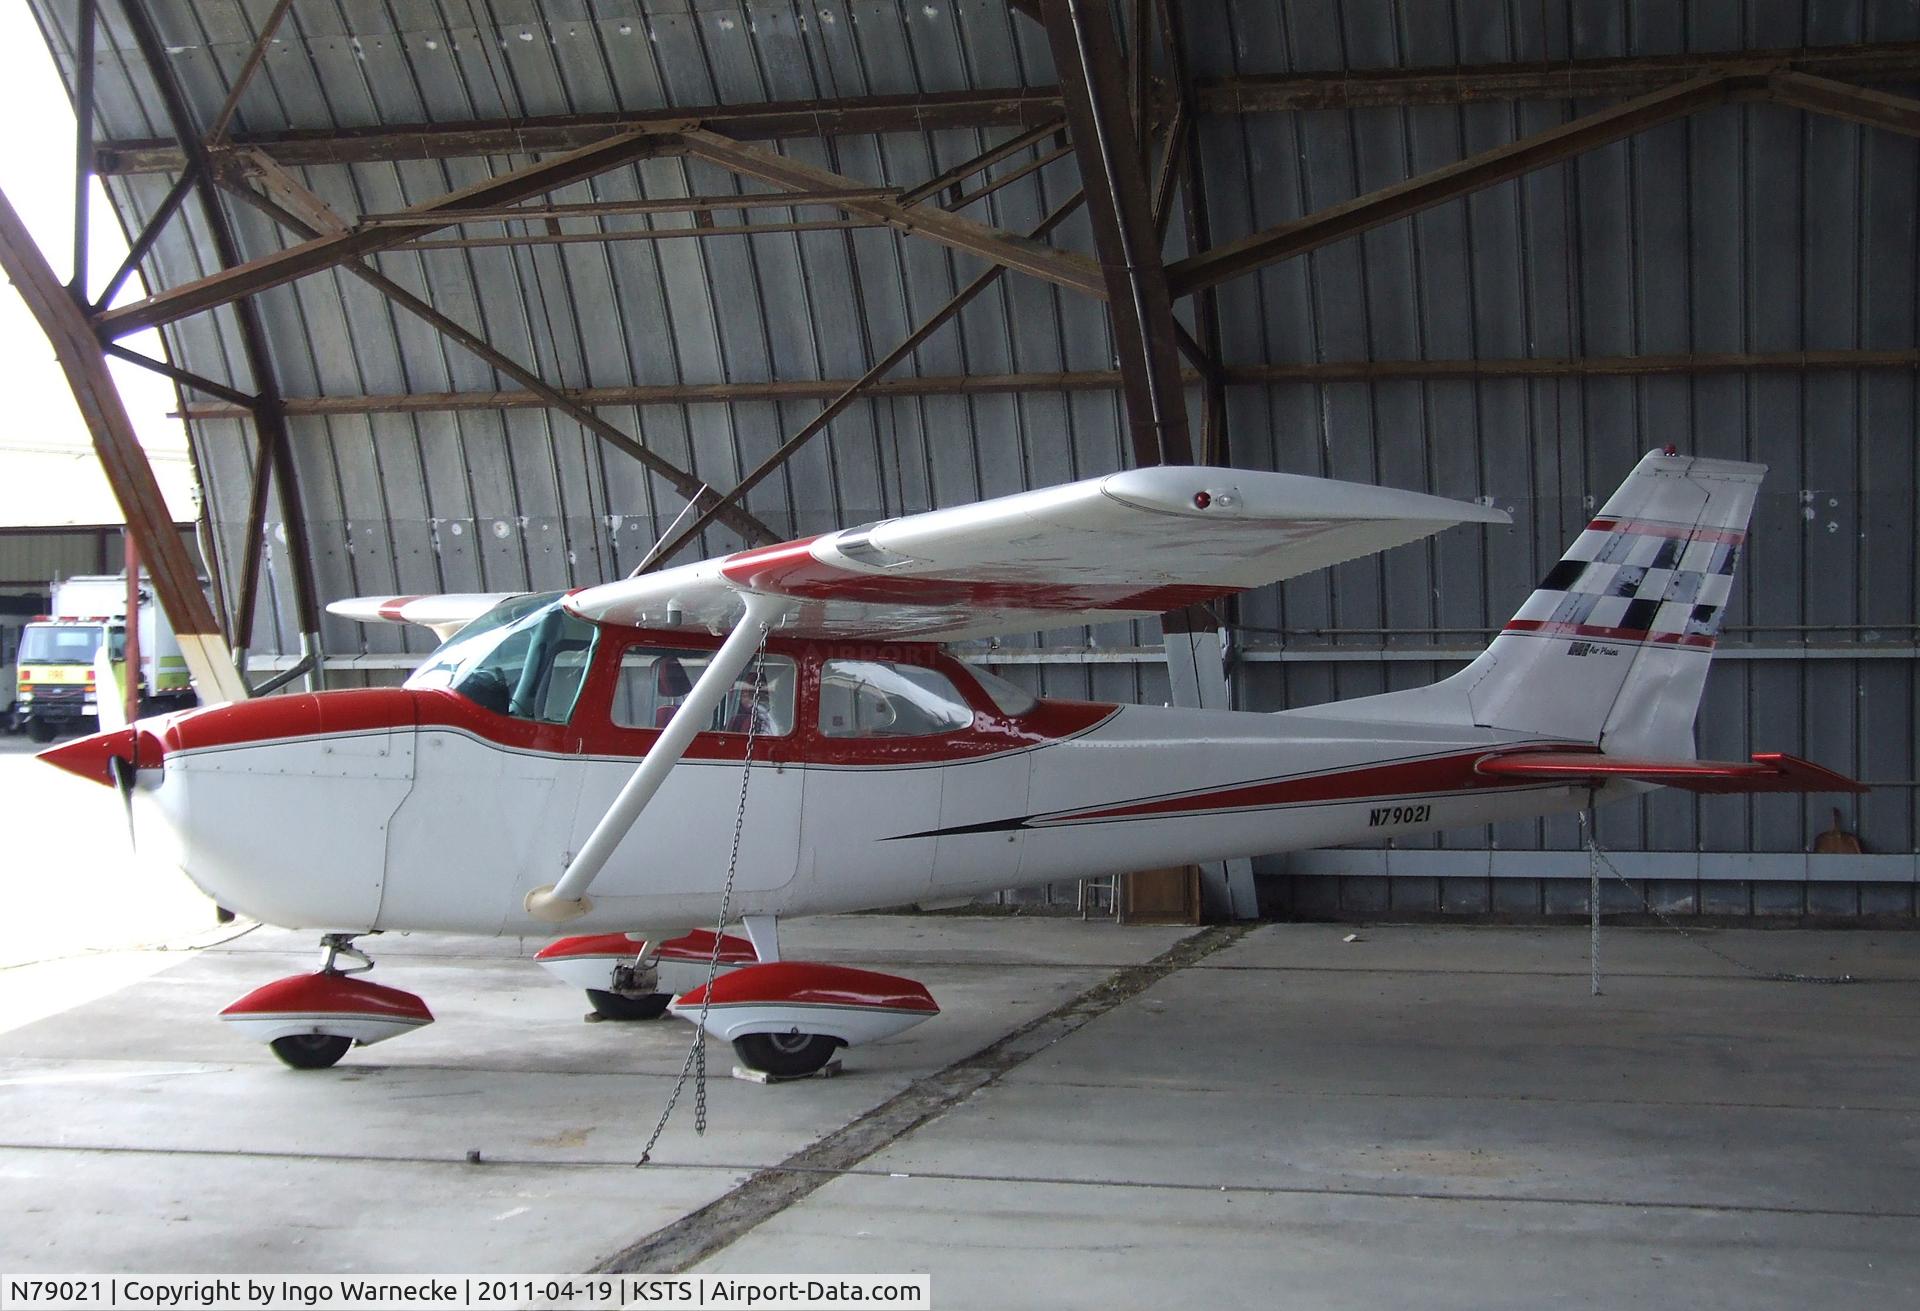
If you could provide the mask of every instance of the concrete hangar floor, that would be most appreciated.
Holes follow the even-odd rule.
[[[252,986],[311,963],[313,943],[277,929],[209,932],[204,902],[129,862],[112,797],[37,765],[13,739],[0,746],[0,801],[12,850],[0,936],[0,1271],[571,1272],[597,1268],[932,1273],[936,1306],[1196,1305],[1913,1307],[1920,1285],[1920,936],[1869,932],[1737,931],[1715,941],[1759,966],[1859,975],[1843,988],[1756,982],[1666,931],[1607,930],[1605,997],[1589,998],[1582,930],[1431,927],[1288,925],[1192,931],[1049,919],[865,916],[791,924],[788,954],[899,971],[929,984],[944,1014],[896,1039],[850,1052],[841,1077],[768,1087],[727,1079],[732,1053],[712,1047],[708,1134],[694,1135],[690,1091],[647,1168],[632,1168],[684,1058],[690,1030],[677,1022],[583,1025],[584,1001],[531,964],[537,943],[420,937],[378,940],[379,978],[427,997],[439,1022],[319,1072],[294,1072],[213,1020],[217,1009]]]

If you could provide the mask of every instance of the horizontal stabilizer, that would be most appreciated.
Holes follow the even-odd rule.
[[[1866,792],[1867,786],[1811,762],[1783,753],[1756,753],[1749,762],[1697,760],[1659,760],[1615,756],[1597,752],[1523,751],[1491,755],[1478,760],[1475,771],[1483,775],[1531,780],[1558,780],[1599,784],[1614,781],[1644,782],[1704,793],[1799,792]]]

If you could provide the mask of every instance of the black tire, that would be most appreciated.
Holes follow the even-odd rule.
[[[55,735],[55,730],[50,723],[36,717],[30,717],[26,722],[26,733],[33,742],[42,744],[51,742]]]
[[[657,1019],[664,1015],[672,997],[667,993],[655,993],[636,996],[595,989],[587,989],[586,994],[595,1013],[604,1020],[623,1021],[641,1021]]]
[[[841,1045],[841,1041],[826,1034],[750,1034],[734,1039],[733,1044],[737,1057],[748,1068],[776,1077],[793,1078],[811,1075],[827,1065]]]
[[[302,1034],[286,1036],[273,1040],[270,1045],[275,1055],[289,1067],[308,1070],[331,1068],[344,1056],[353,1044],[353,1039],[343,1036],[324,1034]]]

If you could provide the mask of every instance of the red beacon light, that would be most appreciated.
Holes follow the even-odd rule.
[[[1663,454],[1669,457],[1673,457],[1678,455],[1677,444],[1669,443],[1664,448]]]
[[[1195,507],[1202,510],[1209,508],[1213,499],[1209,492],[1203,490],[1195,493],[1192,499]]]

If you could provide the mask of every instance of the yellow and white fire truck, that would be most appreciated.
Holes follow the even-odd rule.
[[[127,579],[123,576],[78,576],[54,584],[52,614],[36,618],[21,630],[17,662],[16,718],[34,741],[47,742],[63,731],[94,731],[98,722],[98,658],[104,648],[117,681],[124,687],[127,640]],[[174,634],[149,587],[141,585],[137,622],[141,713],[154,713],[193,705],[187,667]]]

